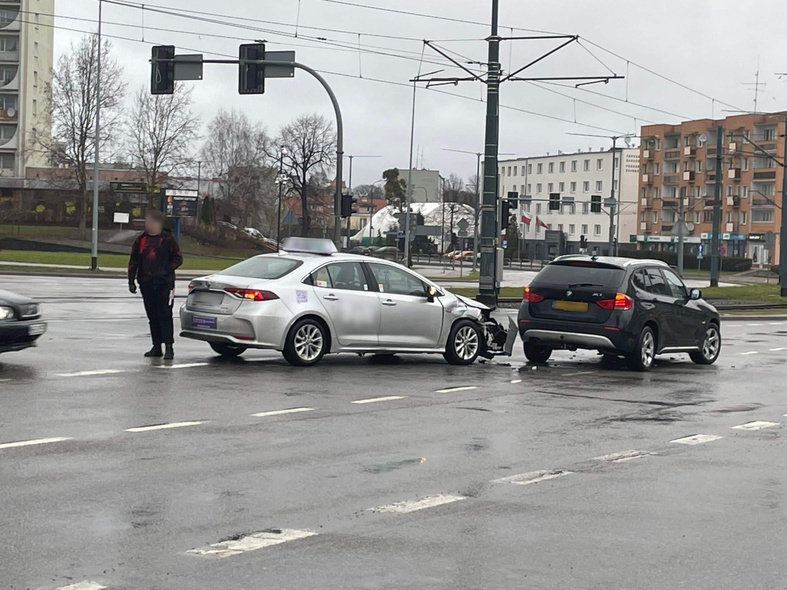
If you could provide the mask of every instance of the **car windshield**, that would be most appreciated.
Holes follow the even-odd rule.
[[[278,279],[288,274],[301,265],[302,261],[294,259],[275,256],[257,256],[234,265],[216,274],[258,279],[273,280]]]
[[[543,284],[573,286],[596,286],[606,289],[615,289],[619,287],[625,275],[625,271],[620,268],[599,264],[583,262],[573,263],[554,263],[547,266],[535,277],[533,284]]]

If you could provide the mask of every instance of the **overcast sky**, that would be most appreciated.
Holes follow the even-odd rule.
[[[724,117],[728,108],[754,109],[752,85],[759,63],[760,81],[767,84],[759,94],[759,110],[787,109],[787,77],[781,81],[774,73],[787,70],[787,40],[780,28],[787,20],[787,2],[776,0],[660,0],[656,3],[627,0],[501,0],[501,35],[510,35],[513,27],[581,35],[584,46],[574,44],[528,70],[531,76],[604,75],[611,71],[629,78],[585,87],[586,91],[550,86],[568,98],[526,82],[509,82],[501,89],[501,104],[566,120],[561,121],[508,109],[501,110],[501,151],[525,156],[610,146],[610,140],[569,136],[570,132],[605,134],[635,132],[643,122],[678,122],[680,117]],[[421,64],[422,39],[435,40],[442,47],[473,60],[485,61],[491,0],[350,0],[346,2],[472,21],[468,24],[354,7],[323,0],[154,0],[145,7],[211,12],[210,20],[231,22],[239,26],[199,21],[104,3],[104,33],[130,39],[115,39],[115,56],[123,66],[130,90],[149,84],[150,44],[175,44],[179,53],[236,56],[239,43],[265,38],[269,50],[295,49],[297,60],[326,73],[344,112],[346,154],[383,156],[355,161],[353,184],[374,182],[386,167],[407,168],[412,91],[405,85],[419,71],[445,70],[441,75],[464,75],[427,47]],[[418,90],[415,142],[424,167],[468,177],[476,172],[474,156],[445,152],[445,148],[482,152],[485,106],[479,101],[484,90],[479,81],[437,88],[475,100]],[[294,80],[271,80],[264,96],[238,96],[235,67],[205,66],[205,81],[194,83],[196,108],[206,124],[221,108],[236,108],[264,124],[273,136],[285,122],[303,113],[317,112],[334,119],[329,100],[317,82],[301,71]],[[63,53],[80,34],[64,28],[95,31],[99,0],[57,0],[56,54]],[[504,42],[501,55],[504,71],[523,65],[560,42],[551,40]],[[730,105],[715,103],[625,62],[636,63]],[[581,100],[621,112],[616,114],[577,101]],[[371,34],[414,38],[410,40],[379,38]],[[620,59],[594,46],[592,42],[625,58]],[[672,115],[631,104],[637,103],[672,113]],[[588,92],[629,100],[628,104]],[[391,57],[369,53],[382,52],[406,57]],[[253,22],[245,19],[259,19],[280,24]],[[516,29],[514,35],[532,34]]]

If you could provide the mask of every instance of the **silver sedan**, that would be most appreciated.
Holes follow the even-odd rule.
[[[181,309],[182,336],[207,342],[215,352],[223,356],[237,356],[250,348],[278,350],[293,365],[307,366],[319,362],[327,353],[441,353],[450,364],[469,365],[480,356],[489,357],[503,352],[506,333],[489,315],[491,309],[479,303],[447,292],[420,275],[394,262],[349,254],[338,254],[330,241],[289,238],[280,253],[253,257],[218,273],[192,281],[187,302]]]

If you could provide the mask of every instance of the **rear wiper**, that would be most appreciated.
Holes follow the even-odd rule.
[[[602,284],[592,283],[570,283],[572,284],[568,284],[569,288],[586,287],[603,287],[603,285]]]

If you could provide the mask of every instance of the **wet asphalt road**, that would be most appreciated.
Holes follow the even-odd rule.
[[[330,357],[310,370],[291,368],[275,353],[251,352],[233,363],[217,360],[205,344],[179,340],[172,366],[140,357],[149,344],[140,299],[127,295],[123,281],[1,276],[1,287],[43,297],[50,329],[37,349],[0,356],[0,588],[159,589],[356,588],[360,589],[615,588],[787,588],[787,446],[784,442],[787,321],[725,322],[723,355],[714,367],[696,367],[680,354],[666,359],[647,375],[601,364],[593,353],[557,353],[548,367],[527,367],[518,344],[512,361],[458,368],[431,357],[407,356],[385,363],[355,356]],[[55,438],[67,440],[21,446],[6,444]],[[150,430],[144,427],[175,423],[180,427]]]

